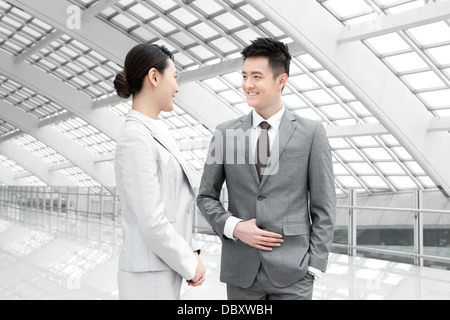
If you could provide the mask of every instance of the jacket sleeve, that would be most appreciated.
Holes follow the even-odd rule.
[[[189,243],[180,235],[176,231],[164,214],[164,204],[161,192],[161,179],[158,166],[158,155],[156,141],[143,134],[138,128],[130,127],[124,134],[117,149],[116,164],[122,177],[123,184],[121,188],[125,194],[126,204],[136,220],[142,238],[147,247],[151,250],[169,266],[187,280],[191,280],[195,275],[197,260]]]
[[[336,212],[336,202],[335,185],[331,155],[331,151],[324,127],[321,123],[318,123],[313,140],[310,156],[308,178],[310,198],[310,213],[312,222],[309,255],[310,253],[309,266],[325,272],[329,253],[334,234],[334,228]]]
[[[224,146],[223,136],[219,128],[215,133],[211,141],[198,195],[197,200],[197,205],[201,212],[216,234],[223,239],[229,239],[224,236],[225,224],[228,218],[233,215],[224,208],[220,200],[220,196],[225,179],[225,171],[223,157],[223,144]]]

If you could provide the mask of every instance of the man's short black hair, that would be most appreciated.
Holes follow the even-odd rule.
[[[289,77],[290,64],[292,57],[289,52],[289,49],[287,45],[279,41],[269,38],[259,38],[251,42],[253,43],[246,48],[240,53],[244,56],[244,61],[250,57],[264,57],[268,58],[270,66],[273,72],[275,78],[284,73],[286,73]]]

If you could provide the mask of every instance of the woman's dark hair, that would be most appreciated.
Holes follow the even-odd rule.
[[[143,81],[150,69],[154,68],[162,74],[168,65],[168,59],[174,60],[174,58],[170,51],[165,47],[154,44],[141,44],[134,47],[127,55],[125,61],[124,70],[117,75],[114,81],[114,86],[119,96],[126,99],[132,95],[141,92]]]
[[[292,57],[289,52],[289,49],[287,45],[279,41],[269,38],[259,38],[251,42],[253,43],[246,48],[240,53],[244,56],[244,61],[250,57],[264,57],[268,58],[270,66],[273,72],[275,78],[284,73],[285,73],[289,76],[290,69],[290,65]]]

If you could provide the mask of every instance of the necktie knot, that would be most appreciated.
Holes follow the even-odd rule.
[[[264,130],[268,130],[271,126],[270,124],[264,121],[265,122],[261,122],[260,125],[260,127]]]

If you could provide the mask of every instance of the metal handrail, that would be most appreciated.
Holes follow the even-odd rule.
[[[331,245],[334,247],[345,249],[354,249],[359,251],[363,251],[380,253],[389,254],[397,256],[404,256],[414,258],[420,258],[428,260],[437,261],[450,262],[450,258],[438,256],[426,255],[418,254],[410,252],[404,252],[400,251],[383,249],[367,247],[359,246],[354,246],[334,243]]]
[[[367,210],[384,211],[388,211],[409,212],[416,212],[429,213],[450,214],[450,210],[444,210],[426,209],[404,208],[379,207],[361,206],[360,206],[338,205],[337,208],[344,209],[358,209]]]

